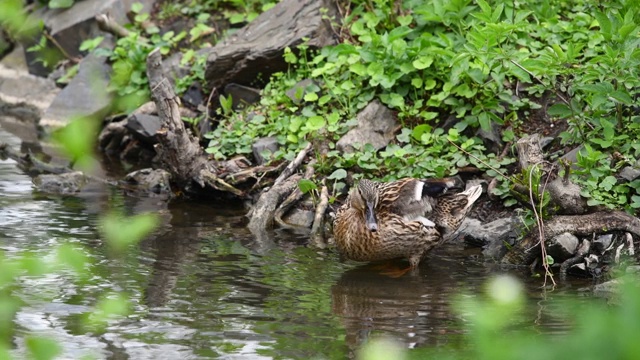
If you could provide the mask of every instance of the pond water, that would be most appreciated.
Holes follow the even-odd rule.
[[[33,333],[52,338],[64,347],[62,358],[76,359],[88,354],[101,359],[155,359],[248,358],[336,359],[352,357],[354,350],[372,336],[385,335],[410,348],[422,348],[442,345],[452,341],[463,332],[460,319],[451,309],[451,298],[464,290],[469,297],[478,296],[487,277],[507,271],[481,260],[478,249],[466,249],[459,243],[448,244],[432,252],[417,274],[391,278],[360,264],[341,262],[335,251],[308,248],[306,235],[278,230],[258,242],[245,227],[247,222],[244,208],[238,204],[210,201],[174,201],[168,204],[158,199],[128,197],[115,189],[96,187],[75,196],[53,196],[35,193],[31,181],[11,160],[0,160],[0,248],[9,257],[23,250],[31,250],[46,256],[58,245],[68,242],[85,246],[93,260],[90,278],[79,283],[66,273],[22,279],[23,289],[19,295],[25,304],[16,317],[18,337],[15,342],[17,356],[24,352],[24,335]],[[114,207],[131,214],[149,211],[160,214],[163,223],[157,231],[123,256],[110,256],[96,229],[99,215]],[[550,314],[556,300],[590,284],[589,280],[573,280],[550,293],[541,289],[542,280],[511,269],[525,284],[530,301],[530,316],[523,320],[523,327],[534,327],[541,332],[565,332],[568,325]],[[132,308],[130,316],[110,322],[104,332],[88,332],[80,326],[81,320],[101,296],[112,291],[123,291],[131,298]],[[0,129],[0,140],[19,149],[20,141]]]

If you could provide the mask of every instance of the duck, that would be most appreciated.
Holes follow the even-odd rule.
[[[334,222],[334,236],[336,247],[343,257],[352,260],[366,262],[389,260],[402,257],[409,261],[409,269],[415,269],[429,251],[452,237],[466,217],[473,204],[482,195],[482,187],[478,185],[457,193],[449,191],[457,187],[458,182],[450,178],[425,180],[408,178],[386,183],[382,183],[364,179],[352,190],[344,204],[337,210]]]

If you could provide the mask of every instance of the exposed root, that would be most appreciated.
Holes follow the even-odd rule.
[[[275,212],[274,219],[280,226],[289,228],[293,227],[285,222],[282,218],[299,200],[303,198],[304,194],[297,186],[282,203],[278,207]],[[303,177],[305,179],[311,179],[315,172],[314,167],[316,160],[314,159],[307,164],[305,173]]]
[[[602,211],[584,215],[562,215],[556,216],[544,223],[544,228],[543,233],[545,242],[561,233],[568,232],[578,236],[590,236],[595,233],[602,233],[614,231],[625,231],[640,236],[640,219],[621,211]],[[519,242],[513,246],[510,252],[505,255],[501,261],[503,264],[522,265],[527,265],[534,261],[538,254],[538,247],[540,244],[540,233],[537,225]]]
[[[325,213],[329,203],[329,198],[327,185],[323,184],[320,194],[320,201],[317,206],[314,221],[311,229],[310,238],[310,244],[318,248],[326,248],[327,244],[324,235],[324,225]]]

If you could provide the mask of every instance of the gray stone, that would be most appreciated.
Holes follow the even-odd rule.
[[[621,177],[628,181],[632,181],[640,177],[640,169],[630,166],[625,166],[620,173]]]
[[[128,117],[125,127],[133,134],[135,138],[147,144],[152,145],[157,143],[156,133],[161,127],[161,121],[158,116],[141,113],[134,113]]]
[[[582,145],[580,145],[562,156],[560,159],[561,160],[565,162],[569,162],[572,164],[571,168],[574,169],[580,169],[580,168],[577,164],[577,157],[578,153],[585,147]]]
[[[477,130],[476,135],[482,139],[485,146],[489,151],[497,153],[501,150],[504,144],[503,144],[499,127],[495,123],[491,122],[490,125],[490,129],[488,130],[481,128]]]
[[[262,151],[269,150],[272,154],[279,149],[279,144],[276,137],[265,137],[257,139],[252,145],[252,149],[254,157],[258,165],[263,165],[267,160],[262,155]]]
[[[299,209],[291,209],[287,215],[283,216],[283,221],[288,224],[294,226],[299,227],[310,228],[313,223],[315,215],[314,211]]]
[[[239,110],[247,106],[259,102],[261,97],[259,89],[254,88],[233,83],[225,85],[224,92],[225,96],[231,96],[232,102],[232,106],[234,110]]]
[[[513,245],[517,236],[516,231],[516,223],[513,218],[508,217],[496,220],[486,224],[482,224],[479,220],[467,218],[461,227],[461,231],[464,237],[466,243],[478,246],[483,246],[483,255],[488,258],[497,259],[502,258],[507,251],[507,246]]]
[[[592,246],[592,247],[597,253],[601,254],[601,255],[605,253],[612,243],[613,241],[613,234],[604,234],[599,236],[593,241]]]
[[[543,150],[544,149],[554,141],[554,138],[552,137],[542,137],[540,140],[540,146]]]
[[[311,79],[304,79],[295,84],[293,87],[286,91],[286,96],[290,98],[295,104],[299,104],[307,93],[311,91],[318,91],[319,87],[315,80]]]
[[[87,182],[85,175],[81,172],[77,171],[63,174],[45,174],[36,176],[33,181],[39,191],[55,194],[71,194],[79,192]]]
[[[577,249],[579,244],[579,239],[571,233],[565,232],[550,239],[547,246],[547,250],[548,254],[552,256],[556,262],[561,262],[573,256]]]
[[[54,81],[32,75],[27,72],[27,70],[14,63],[8,62],[14,57],[6,59],[0,65],[0,100],[7,103],[14,104],[25,103],[37,108],[40,112],[44,112],[50,105],[60,91],[57,87]]]
[[[620,288],[622,284],[621,280],[617,279],[614,279],[609,281],[598,284],[593,287],[593,291],[594,295],[599,296],[606,297],[617,296],[620,292]]]
[[[63,127],[76,117],[101,117],[106,113],[111,105],[110,95],[106,91],[109,81],[109,68],[106,64],[106,59],[97,57],[93,55],[89,55],[81,61],[78,73],[71,81],[56,97],[45,113],[39,125],[52,128]]]
[[[135,186],[136,193],[145,193],[148,195],[158,195],[171,196],[172,192],[170,186],[171,176],[167,171],[160,169],[153,169],[147,168],[141,170],[135,171],[126,175],[124,180],[130,185]]]
[[[231,82],[247,85],[252,84],[260,75],[265,82],[270,75],[276,72],[286,70],[288,65],[283,58],[284,48],[289,47],[295,50],[296,46],[304,43],[311,48],[319,48],[337,43],[337,39],[334,37],[330,19],[337,14],[334,3],[329,0],[283,0],[272,8],[264,12],[250,23],[232,35],[209,50],[206,68],[206,80],[208,85],[214,88],[219,88]],[[322,9],[328,9],[327,13]]]
[[[105,36],[105,33],[98,28],[95,17],[100,14],[108,14],[116,22],[120,24],[128,23],[126,13],[131,9],[131,5],[136,2],[142,3],[144,7],[144,12],[150,12],[156,0],[86,0],[82,1],[76,1],[72,7],[67,9],[51,9],[47,7],[42,7],[32,15],[37,19],[42,20],[49,33],[55,40],[58,45],[50,48],[57,50],[57,46],[63,49],[69,56],[76,57],[82,56],[79,47],[84,40],[90,39],[100,36]],[[25,52],[30,72],[38,75],[45,76],[49,73],[48,69],[42,67],[40,63],[36,61],[37,53]],[[25,44],[25,49],[34,44]]]
[[[563,177],[557,177],[547,185],[547,190],[548,190],[554,205],[557,209],[557,213],[568,215],[577,215],[586,213],[588,209],[587,201],[580,194],[581,188],[576,184],[570,181],[564,182]]]
[[[345,152],[350,152],[363,147],[366,143],[371,144],[376,150],[386,147],[394,137],[394,131],[397,125],[396,121],[391,110],[381,104],[378,100],[374,100],[365,107],[357,116],[358,125],[354,128],[348,131],[336,144],[338,150]]]

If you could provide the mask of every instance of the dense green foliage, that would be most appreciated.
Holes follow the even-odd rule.
[[[608,3],[536,1],[523,3],[507,1],[458,1],[405,1],[400,4],[385,1],[353,2],[339,32],[345,34],[342,43],[313,52],[304,46],[286,51],[284,57],[291,65],[289,72],[276,74],[264,90],[261,104],[242,113],[225,112],[218,129],[207,136],[211,139],[208,151],[220,159],[240,153],[249,153],[251,142],[258,136],[276,135],[283,146],[274,158],[291,158],[305,140],[325,144],[329,151],[318,153],[320,172],[329,173],[337,168],[358,169],[358,173],[383,178],[410,176],[441,176],[455,173],[455,168],[471,164],[487,170],[487,165],[499,169],[510,163],[511,158],[499,159],[487,152],[475,132],[480,128],[488,131],[500,125],[503,140],[508,143],[524,133],[526,124],[545,111],[538,111],[549,96],[552,100],[547,110],[552,122],[568,122],[568,128],[560,137],[563,145],[586,144],[577,161],[581,170],[573,174],[591,203],[629,209],[640,207],[640,182],[624,183],[614,176],[622,166],[635,164],[640,147],[633,139],[638,139],[638,113],[632,105],[638,94],[640,56],[638,31],[639,7],[635,2],[622,0]],[[366,147],[352,154],[340,154],[335,149],[335,141],[355,123],[355,114],[376,97],[397,112],[401,127],[395,141],[380,153]],[[311,77],[315,82],[294,101],[284,95],[296,82]],[[438,128],[452,116],[455,120],[451,130]],[[608,152],[615,148],[621,155],[613,159]],[[459,145],[474,157],[463,153],[451,143]],[[509,197],[504,184],[500,195]]]

